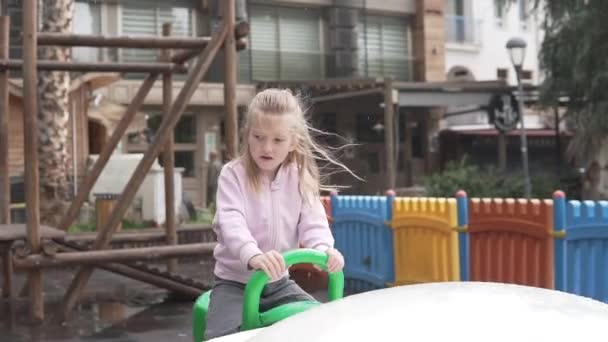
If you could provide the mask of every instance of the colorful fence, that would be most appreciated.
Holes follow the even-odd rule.
[[[455,199],[435,198],[395,198],[393,205],[393,218],[392,222],[395,264],[395,285],[445,281],[455,281],[460,279],[457,227],[458,223],[457,214],[457,204]]]
[[[470,280],[477,281],[490,281],[510,283],[548,288],[553,288],[553,202],[548,200],[478,199],[471,199],[469,206],[469,223],[468,230],[470,242]]]
[[[336,248],[341,251],[345,258],[345,266],[344,270],[346,291],[353,293],[361,292],[385,287],[387,283],[392,283],[394,279],[392,231],[386,224],[392,217],[392,204],[394,196],[333,196],[331,198],[332,220],[332,228],[334,235]]]
[[[555,218],[557,234],[556,245],[556,288],[560,290],[606,302],[608,302],[608,201],[566,201],[562,193],[554,197],[556,208],[561,208],[555,212]]]
[[[468,199],[465,192],[461,191],[453,198],[395,198],[391,193],[387,196],[330,196],[322,199],[336,240],[336,247],[345,255],[346,292],[355,293],[384,287],[388,284],[400,285],[427,282],[465,280],[502,282],[556,289],[608,302],[608,206],[608,201],[566,201],[563,192],[556,192],[553,200],[495,199]],[[319,289],[327,284],[320,276],[314,283],[323,282]]]

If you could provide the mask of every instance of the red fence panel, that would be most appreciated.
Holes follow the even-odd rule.
[[[470,201],[469,211],[470,259],[471,281],[486,281],[510,283],[548,288],[553,288],[553,238],[552,234],[553,222],[553,203],[549,200],[500,199],[474,198]]]

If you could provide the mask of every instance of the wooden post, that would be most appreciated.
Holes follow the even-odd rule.
[[[38,155],[38,121],[37,60],[37,0],[24,0],[22,9],[23,37],[23,89],[24,107],[24,137],[26,208],[26,223],[28,238],[28,242],[33,253],[39,253],[40,249],[39,187]],[[44,320],[44,306],[42,292],[42,274],[40,270],[32,270],[29,274],[30,315],[33,322],[39,323]]]
[[[175,203],[174,168],[174,135],[171,131],[163,151],[163,159],[165,190],[165,209],[166,217],[165,226],[168,245],[177,245],[177,241]],[[172,100],[172,73],[163,73],[163,110],[165,118],[169,118]],[[167,259],[167,270],[170,272],[176,272],[178,266],[177,259]],[[171,23],[165,23],[163,26],[163,35],[169,37],[172,33]],[[162,61],[171,61],[172,50],[164,50],[161,57]]]
[[[228,25],[224,25],[222,29],[214,34],[212,40],[202,53],[180,92],[171,107],[170,115],[161,124],[155,138],[144,155],[126,186],[114,210],[109,222],[102,229],[93,245],[93,249],[104,249],[111,240],[114,231],[120,222],[154,161],[159,154],[169,135],[173,130],[182,113],[190,100],[200,81],[208,69],[227,34]],[[79,270],[66,293],[64,300],[63,312],[65,319],[78,301],[80,295],[93,271],[93,267],[85,266]]]
[[[159,74],[150,74],[144,81],[131,102],[128,106],[125,113],[114,130],[111,136],[105,145],[94,165],[87,173],[87,175],[80,185],[79,190],[75,198],[72,202],[67,212],[60,223],[58,229],[67,231],[70,226],[78,215],[80,209],[83,203],[87,198],[91,190],[105,166],[110,157],[123,136],[132,120],[144,101],[147,95],[153,86]]]
[[[238,137],[238,122],[236,98],[237,72],[238,66],[234,27],[235,25],[235,0],[230,0],[225,2],[224,13],[223,20],[229,31],[224,44],[225,66],[224,96],[225,112],[225,121],[224,125],[225,129],[224,136],[226,147],[227,158],[231,159],[237,156],[239,140]]]
[[[505,133],[506,132],[499,131],[498,134],[498,142],[497,147],[498,151],[498,167],[499,171],[504,172],[506,171],[507,159],[507,137]]]
[[[394,158],[395,154],[394,127],[394,112],[393,97],[392,95],[393,91],[392,80],[389,78],[385,78],[384,87],[384,113],[385,137],[386,157],[387,179],[387,189],[394,189],[396,178]]]
[[[0,71],[0,224],[10,224],[10,194],[9,161],[9,129],[10,115],[9,94],[8,71]],[[0,16],[0,59],[4,59],[8,58],[9,52],[9,43],[10,17],[6,16]]]

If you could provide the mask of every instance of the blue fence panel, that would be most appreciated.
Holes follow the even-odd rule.
[[[608,201],[569,201],[566,210],[566,226],[564,260],[565,283],[564,290],[570,293],[588,297],[608,303]]]
[[[332,228],[335,239],[335,246],[345,256],[345,291],[351,293],[357,293],[386,287],[386,284],[394,281],[394,267],[392,230],[385,224],[392,219],[392,204],[394,196],[339,196],[333,195],[331,199],[333,224]]]
[[[466,229],[468,225],[468,198],[466,192],[460,191],[456,194],[457,200],[458,226],[461,230],[458,235],[459,241],[460,276],[461,281],[469,281],[469,269],[470,263],[469,250],[469,238],[468,233],[462,229]]]

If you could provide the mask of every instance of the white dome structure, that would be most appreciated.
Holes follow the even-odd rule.
[[[594,300],[562,292],[518,285],[472,282],[448,282],[404,286],[368,292],[352,296],[314,308],[279,322],[270,327],[225,337],[234,339],[218,339],[213,341],[230,342],[276,342],[280,341],[299,342],[333,341],[461,341],[465,342],[534,341],[606,341],[606,328],[608,324],[608,305]]]

